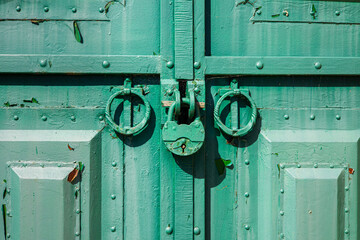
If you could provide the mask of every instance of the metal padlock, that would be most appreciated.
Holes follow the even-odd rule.
[[[194,121],[189,124],[179,124],[175,121],[174,117],[174,113],[176,105],[176,101],[171,105],[169,109],[168,118],[162,130],[162,137],[165,144],[169,151],[177,155],[182,156],[186,156],[191,155],[195,153],[202,147],[205,137],[205,132],[204,127],[200,119],[200,112],[199,108],[195,103],[195,100],[192,104],[188,98],[183,98],[182,103],[187,104],[192,108],[191,104],[195,106],[196,105],[196,115]]]

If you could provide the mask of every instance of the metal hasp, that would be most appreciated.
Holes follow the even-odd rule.
[[[144,96],[142,87],[137,87],[131,88],[132,82],[128,77],[124,82],[124,86],[119,88],[122,89],[113,94],[109,99],[107,103],[105,115],[108,122],[109,126],[117,132],[123,135],[134,135],[138,134],[146,128],[148,124],[150,117],[151,109],[150,104]],[[111,114],[111,106],[115,98],[123,96],[129,96],[134,95],[138,97],[142,100],[144,104],[146,109],[144,118],[139,123],[134,126],[124,126],[116,124]]]
[[[214,119],[216,124],[222,131],[228,135],[235,137],[240,137],[244,136],[250,132],[253,128],[256,122],[257,116],[257,108],[253,99],[251,98],[248,90],[238,89],[237,86],[237,82],[235,79],[231,85],[231,89],[220,89],[220,98],[217,102],[214,111]],[[233,107],[231,106],[232,113],[231,111],[232,125],[234,127],[230,128],[225,125],[220,118],[220,108],[223,101],[227,98],[232,96],[234,97],[243,98],[249,103],[252,110],[251,116],[248,122],[245,126],[241,128],[237,128],[238,123],[237,104]],[[235,101],[232,105],[235,103]]]
[[[189,93],[189,98],[182,98],[180,103],[178,96],[172,104],[169,109],[167,122],[166,121],[162,130],[162,137],[165,144],[168,150],[177,155],[182,156],[187,156],[191,155],[195,153],[202,147],[205,137],[205,132],[204,127],[200,119],[200,111],[199,106],[196,102],[194,91],[190,89]],[[176,112],[180,112],[179,107],[182,105],[189,105],[188,116],[190,120],[195,117],[194,121],[189,124],[179,124],[175,119]]]

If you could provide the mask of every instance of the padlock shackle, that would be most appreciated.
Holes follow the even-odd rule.
[[[171,105],[169,109],[168,116],[167,122],[168,121],[173,121],[174,117],[174,113],[177,103],[175,100]],[[195,110],[196,116],[194,120],[200,120],[200,110],[199,105],[195,103]],[[191,102],[189,98],[182,98],[181,101],[182,104],[186,104],[190,106],[191,106]]]

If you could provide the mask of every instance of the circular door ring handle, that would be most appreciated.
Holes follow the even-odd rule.
[[[128,91],[122,90],[118,92],[117,92],[110,97],[107,103],[105,115],[111,128],[123,135],[129,136],[130,135],[134,135],[142,131],[148,124],[148,122],[150,118],[151,109],[150,104],[142,94],[139,94],[134,91]],[[141,122],[139,122],[136,126],[132,127],[121,127],[115,123],[115,122],[112,117],[110,112],[111,110],[111,105],[115,98],[121,96],[125,96],[128,95],[134,95],[139,97],[143,102],[146,108],[145,116],[144,117]]]
[[[215,107],[214,112],[214,119],[216,123],[220,128],[222,131],[231,136],[236,137],[241,137],[249,133],[253,128],[256,122],[257,116],[257,109],[255,103],[251,97],[247,94],[237,89],[235,90],[231,90],[225,93],[218,101]],[[251,109],[252,107],[252,112],[251,117],[249,121],[246,125],[245,127],[238,129],[231,129],[228,127],[221,121],[219,113],[220,107],[224,99],[232,95],[235,96],[243,96],[247,99],[250,104]]]

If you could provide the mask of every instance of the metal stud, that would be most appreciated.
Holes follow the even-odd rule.
[[[259,61],[256,63],[256,67],[259,69],[263,69],[264,65],[261,61]]]
[[[77,10],[74,6],[72,9],[73,14],[74,13],[78,12],[77,11]]]
[[[47,117],[46,116],[42,116],[42,118],[40,118],[44,121],[47,121]]]
[[[260,11],[259,9],[256,13],[258,14],[256,15],[261,15],[262,13],[261,9]]]
[[[289,115],[284,115],[284,119],[287,120],[289,119]]]
[[[348,210],[350,209],[346,208],[344,209],[345,213],[348,213],[350,211]]]
[[[48,7],[44,7],[44,12],[48,12],[49,10],[49,8]]]
[[[10,238],[11,236],[9,232],[7,235],[7,238]]]
[[[168,225],[165,230],[165,231],[168,235],[172,234],[173,230],[173,228],[169,225]]]
[[[102,64],[103,68],[108,68],[110,65],[111,64],[107,61],[103,61],[103,62]]]
[[[345,231],[345,234],[349,234],[350,232],[347,228]]]
[[[284,189],[280,189],[280,193],[284,194],[282,193],[284,193]]]
[[[246,191],[244,195],[247,199],[249,197],[249,193],[247,192]]]
[[[315,120],[315,115],[313,114],[311,114],[310,117],[311,120]]]
[[[19,118],[17,115],[14,115],[13,118],[16,122]]]
[[[201,91],[199,87],[195,87],[194,90],[194,92],[198,94],[199,92],[200,94],[200,90]]]
[[[246,160],[243,162],[247,165],[249,165],[250,164],[249,160]]]
[[[284,239],[285,235],[284,233],[281,233],[280,236],[281,239]]]
[[[166,66],[170,69],[172,69],[174,66],[174,62],[170,61],[169,60],[166,64]]]
[[[340,11],[335,11],[335,15],[338,16],[340,15]]]
[[[283,216],[284,216],[284,211],[280,211],[280,215]]]
[[[316,163],[314,163],[314,168],[318,168],[318,164]]]
[[[115,200],[116,199],[116,195],[112,194],[111,197],[112,200]]]
[[[250,230],[250,226],[248,225],[246,225],[244,226],[245,230]]]
[[[194,68],[197,69],[199,69],[201,67],[201,63],[199,62],[195,62],[194,64]]]
[[[81,210],[80,212],[80,209],[77,209],[76,212],[78,214],[80,214]]]
[[[100,122],[101,121],[105,119],[104,118],[101,114],[99,117]]]
[[[195,227],[194,229],[194,233],[195,235],[199,235],[200,233],[200,228],[199,227]]]
[[[40,163],[40,167],[44,167],[44,163]]]
[[[334,165],[332,164],[331,163],[329,167],[331,168],[334,168]]]
[[[60,163],[56,166],[61,167],[63,165]]]
[[[112,162],[112,166],[115,167],[117,166],[117,163],[116,162]]]
[[[42,61],[41,59],[39,63],[41,67],[46,67],[47,65],[47,60],[46,59],[42,59]]]
[[[114,226],[111,227],[111,232],[115,232],[116,231],[116,227]]]
[[[297,164],[297,168],[301,168],[301,165],[299,164]]]
[[[322,66],[320,62],[316,62],[314,65],[316,69],[321,69]]]
[[[336,115],[336,119],[339,120],[341,119],[341,116],[340,115]]]
[[[285,165],[284,164],[280,164],[280,168],[283,169],[285,168]]]
[[[71,116],[71,120],[74,121],[76,120],[76,117],[75,116]]]
[[[76,236],[80,236],[80,232],[76,232],[75,235]]]
[[[347,187],[346,185],[345,190],[348,191],[349,189],[348,185]]]
[[[17,12],[20,12],[21,11],[21,7],[19,6],[17,6],[16,9]]]
[[[102,13],[104,12],[104,8],[99,8],[99,12]]]

